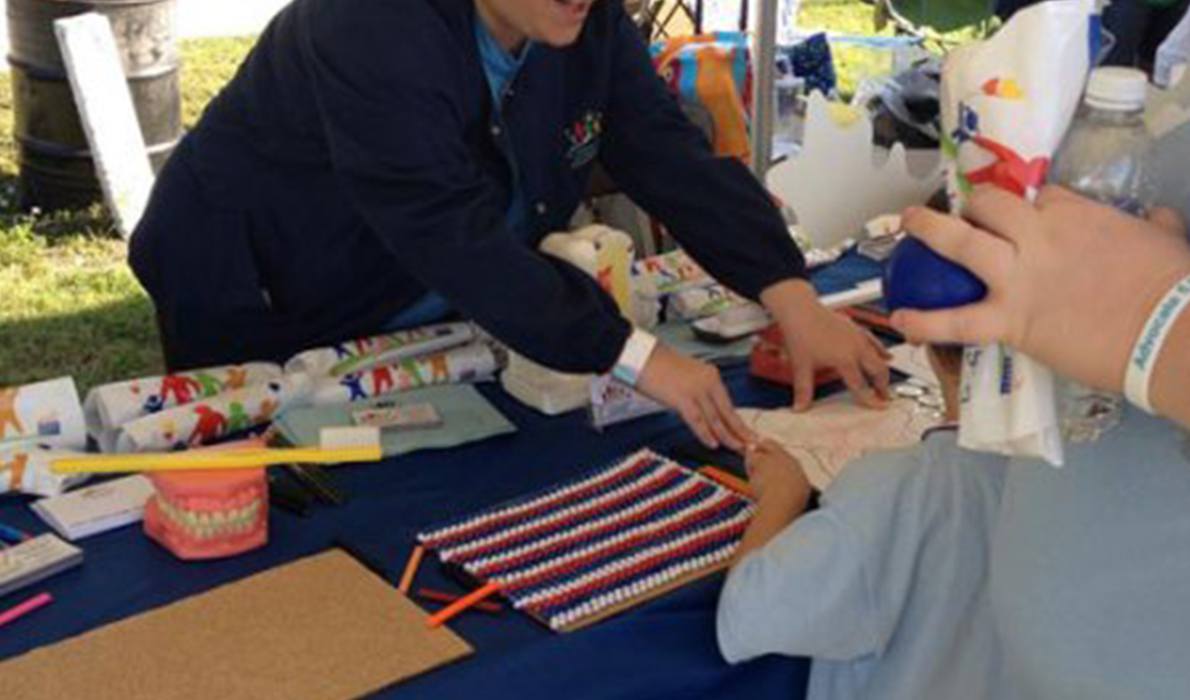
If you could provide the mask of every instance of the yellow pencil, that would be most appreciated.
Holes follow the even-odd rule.
[[[382,457],[381,447],[377,445],[356,447],[326,448],[261,448],[220,452],[215,451],[98,455],[91,455],[54,459],[50,470],[56,473],[116,473],[120,472],[228,469],[248,468],[290,463],[330,464],[379,461]]]

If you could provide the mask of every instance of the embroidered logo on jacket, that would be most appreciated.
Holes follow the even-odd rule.
[[[566,153],[566,157],[572,169],[578,169],[588,164],[594,159],[598,152],[599,141],[603,126],[602,121],[603,115],[600,111],[589,110],[578,120],[563,131],[569,145]]]

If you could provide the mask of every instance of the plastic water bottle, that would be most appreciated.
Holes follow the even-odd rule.
[[[1156,200],[1157,188],[1152,159],[1153,140],[1144,123],[1144,111],[1148,85],[1146,75],[1137,69],[1103,66],[1092,71],[1082,107],[1056,156],[1051,180],[1086,196],[1138,216],[1145,216]]]
[[[1102,67],[1092,71],[1082,106],[1057,154],[1050,179],[1083,195],[1143,218],[1154,205],[1158,191],[1154,172],[1153,140],[1145,126],[1143,118],[1148,85],[1146,75],[1139,70],[1116,67]],[[1093,441],[1119,423],[1122,410],[1122,397],[1069,382],[1060,390],[1064,431],[1068,440],[1075,442]]]

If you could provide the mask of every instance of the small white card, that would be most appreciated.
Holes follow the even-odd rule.
[[[93,485],[32,503],[31,509],[58,533],[69,540],[76,540],[137,522],[142,519],[145,504],[155,491],[147,476],[135,475]]]
[[[419,403],[404,405],[386,405],[380,404],[372,408],[353,411],[353,420],[356,425],[374,427],[382,429],[419,429],[439,427],[444,422],[434,406],[428,403]]]

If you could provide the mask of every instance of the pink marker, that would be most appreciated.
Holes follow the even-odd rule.
[[[53,602],[53,596],[47,592],[43,592],[3,612],[0,612],[0,627],[1,627]]]

